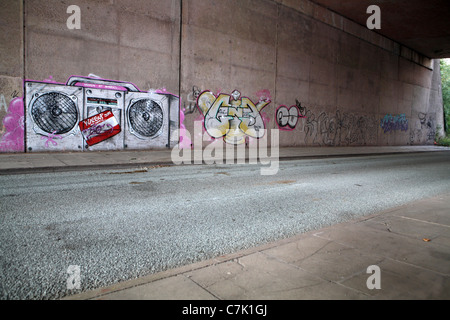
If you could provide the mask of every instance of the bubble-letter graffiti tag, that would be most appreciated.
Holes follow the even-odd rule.
[[[256,105],[247,97],[241,97],[241,93],[236,90],[231,95],[225,94],[220,94],[216,97],[212,92],[208,91],[203,92],[198,98],[197,103],[199,109],[204,117],[204,126],[208,134],[213,138],[218,139],[223,137],[225,142],[232,144],[241,144],[245,143],[245,137],[247,136],[258,139],[263,137],[265,133],[265,125],[262,117],[260,111],[272,101],[266,100],[259,101]]]
[[[301,114],[301,110],[299,109],[297,105],[294,105],[289,108],[284,105],[282,105],[278,107],[276,114],[276,118],[277,124],[280,130],[287,131],[291,131],[295,129],[298,123],[299,118],[305,118],[305,116]]]

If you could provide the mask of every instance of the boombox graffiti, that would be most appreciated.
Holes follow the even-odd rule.
[[[132,149],[169,148],[178,143],[178,137],[170,134],[179,128],[180,114],[179,97],[166,92],[142,92],[132,83],[97,78],[72,76],[65,84],[48,81],[41,82],[33,81],[26,81],[25,86],[26,142],[27,151],[46,151],[50,150],[61,151],[109,150]],[[47,138],[46,143],[42,143],[42,137]]]

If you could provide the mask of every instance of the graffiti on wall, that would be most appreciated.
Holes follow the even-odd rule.
[[[408,126],[409,122],[405,114],[396,115],[394,116],[390,114],[387,114],[382,120],[381,118],[380,125],[381,127],[384,131],[384,133],[396,131],[400,130],[405,132],[408,131]]]
[[[3,129],[4,133],[0,141],[0,152],[24,152],[24,112],[23,99],[16,97],[10,102],[7,113],[3,120]]]
[[[42,136],[41,139],[41,140],[45,140],[45,148],[50,148],[51,146],[55,147],[59,145],[58,144],[55,140],[62,139],[62,137],[57,135],[55,130],[54,132],[46,136]]]
[[[302,120],[303,127],[301,132],[304,133],[304,141],[306,145],[333,146],[364,145],[369,145],[377,143],[377,130],[379,122],[374,116],[353,114],[353,113],[342,112],[338,109],[335,113],[321,112],[316,112],[309,108],[304,107],[297,99],[296,104],[289,109],[283,105],[277,109],[276,119],[278,125],[281,130],[292,131],[297,127],[300,119]]]
[[[267,89],[263,89],[255,93],[256,97],[257,96],[259,100],[257,101],[271,101],[272,99],[270,91]]]
[[[292,105],[289,109],[286,105],[281,105],[277,108],[276,113],[276,121],[279,129],[283,131],[292,131],[296,128],[300,118],[306,118],[305,112],[306,112],[305,108],[301,106],[301,103],[297,100],[296,105]]]
[[[237,90],[234,90],[231,95],[223,93],[216,95],[209,91],[202,92],[197,100],[197,105],[204,118],[204,127],[206,131],[212,138],[216,139],[223,138],[226,143],[238,145],[245,143],[245,139],[249,137],[258,139],[263,137],[265,133],[265,125],[264,120],[261,114],[262,109],[272,102],[265,95],[256,105],[248,97],[241,97],[241,93]]]
[[[426,113],[420,112],[417,116],[416,122],[414,127],[410,129],[410,145],[417,144],[423,144],[421,143],[429,144],[434,142],[436,134],[436,122],[434,113]]]
[[[86,142],[90,146],[94,145],[110,138],[120,133],[122,129],[121,128],[114,114],[110,111],[104,111],[80,122],[79,125],[80,130]]]
[[[194,85],[192,89],[192,91],[187,94],[186,99],[183,104],[183,108],[184,112],[185,115],[194,113],[197,108],[197,100],[201,93],[201,89],[198,87]]]
[[[335,114],[329,114],[325,112],[321,112],[318,116],[309,109],[306,114],[305,135],[305,144],[336,146],[361,145],[376,144],[378,122],[374,116],[359,115],[343,112],[337,110]]]
[[[179,98],[163,89],[152,92],[141,92],[133,83],[104,79],[97,77],[85,77],[73,76],[65,83],[58,83],[50,79],[42,81],[25,81],[25,110],[27,124],[26,131],[27,151],[34,151],[59,150],[63,151],[108,150],[158,148],[170,147],[175,142],[171,132],[179,129],[180,110]]]
[[[185,118],[185,111],[180,109],[180,120],[179,139],[179,143],[178,147],[181,149],[187,149],[192,148],[192,141],[190,140],[190,136],[187,132],[187,130],[184,122]]]
[[[176,97],[180,133],[179,140],[181,148],[193,148],[189,135],[183,134],[186,129],[184,122],[186,115],[191,114],[198,110],[200,114],[194,121],[202,121],[203,132],[212,140],[223,138],[226,143],[238,145],[248,142],[249,137],[258,139],[264,136],[270,118],[263,110],[272,100],[269,90],[262,90],[255,93],[259,100],[256,104],[249,98],[243,97],[237,89],[230,94],[207,91],[200,92],[199,86],[193,86],[183,109],[179,108],[179,98],[162,89],[150,92],[142,92],[129,83],[117,81],[114,85],[107,82],[112,80],[82,78],[86,83],[77,82],[70,85],[56,82],[51,78],[32,85],[28,92],[28,100],[16,97],[18,93],[14,93],[14,98],[7,107],[4,99],[0,99],[1,111],[5,110],[1,128],[0,152],[23,152],[27,134],[27,147],[39,144],[41,149],[72,150],[66,146],[69,139],[72,148],[84,149],[88,141],[98,136],[104,137],[98,143],[103,143],[121,132],[112,128],[121,125],[129,130],[125,133],[140,141],[159,136],[163,127],[169,127],[169,121],[165,122],[164,117],[169,116],[161,104],[151,102],[147,94],[170,96]],[[394,115],[388,114],[381,120],[372,115],[356,114],[339,110],[331,112],[318,112],[311,108],[306,108],[297,100],[292,106],[281,105],[276,109],[275,120],[279,129],[285,131],[293,131],[297,128],[306,145],[332,146],[369,145],[377,143],[377,133],[380,127],[385,133],[398,131],[409,132],[410,144],[433,143],[436,134],[435,113],[418,113],[415,121],[409,121],[404,114]],[[101,123],[79,130],[79,123],[108,111],[113,111],[112,124]],[[96,93],[96,88],[98,93],[112,92],[113,96],[94,96],[89,98],[82,91],[78,94],[75,90],[90,90]],[[45,127],[50,123],[58,124],[60,118],[63,125],[69,124],[70,130],[58,126],[50,128]],[[29,116],[27,129],[30,133],[24,133],[24,118]],[[136,99],[124,99],[124,96],[136,94]],[[113,149],[123,149],[123,145],[114,145]],[[30,140],[29,134],[37,136]],[[130,120],[130,116],[135,116],[134,120]]]

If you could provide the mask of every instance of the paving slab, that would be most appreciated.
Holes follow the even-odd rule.
[[[387,258],[378,263],[381,273],[380,290],[369,290],[366,284],[367,280],[370,275],[365,272],[355,275],[342,282],[342,285],[359,291],[368,296],[366,300],[433,300],[437,299],[442,300],[446,300],[450,298],[450,286],[449,277],[420,267]]]
[[[296,266],[306,271],[310,274],[315,275],[328,281],[336,282],[337,283],[346,279],[354,274],[365,272],[368,266],[372,265],[376,265],[384,259],[382,256],[370,255],[351,247],[335,242],[312,236],[289,244],[269,250],[264,252],[285,262]]]
[[[182,274],[175,276],[163,279],[157,281],[132,288],[126,291],[119,291],[104,296],[98,299],[99,300],[147,300],[183,300],[187,298],[194,300],[216,300],[216,297],[211,294],[200,286]]]
[[[320,233],[320,237],[340,243],[347,246],[355,248],[362,252],[383,256],[401,262],[407,262],[414,265],[443,274],[450,274],[450,255],[447,248],[430,242],[426,242],[421,239],[415,239],[387,231],[381,231],[362,225],[349,225],[341,228],[331,228]]]

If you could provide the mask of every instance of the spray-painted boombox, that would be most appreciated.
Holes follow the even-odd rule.
[[[65,84],[50,82],[25,81],[26,138],[26,148],[28,152],[51,151],[83,151],[90,150],[94,151],[136,149],[170,148],[178,143],[178,138],[174,133],[179,127],[179,97],[168,93],[159,93],[142,92],[132,83],[85,77],[72,76]]]

